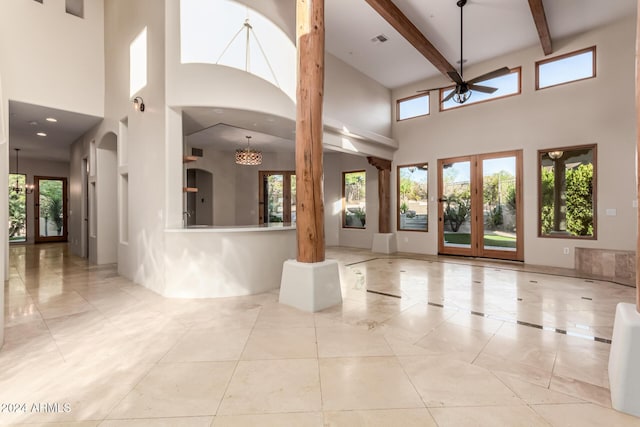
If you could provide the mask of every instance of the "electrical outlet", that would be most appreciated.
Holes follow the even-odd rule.
[[[568,247],[564,247],[566,248],[563,248],[563,254],[565,255],[569,255],[570,251]]]
[[[408,237],[404,237],[404,243],[408,243],[409,240]]]

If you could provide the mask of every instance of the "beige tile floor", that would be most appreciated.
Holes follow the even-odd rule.
[[[245,297],[210,300],[176,300],[163,298],[117,275],[115,266],[93,266],[67,253],[65,245],[11,246],[10,279],[5,285],[5,344],[0,353],[0,404],[27,404],[26,411],[0,412],[1,425],[99,426],[357,426],[640,426],[640,419],[611,410],[608,386],[607,365],[615,306],[620,301],[633,302],[635,290],[611,283],[567,277],[514,264],[431,257],[382,256],[361,250],[330,248],[327,255],[341,262],[344,304],[312,315],[277,304],[277,292]],[[60,412],[36,412],[33,404],[60,404]]]

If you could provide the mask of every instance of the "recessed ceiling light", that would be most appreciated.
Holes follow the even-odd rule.
[[[28,124],[32,126],[37,126],[38,124],[38,122],[36,121],[29,121]]]
[[[43,132],[39,132],[38,131],[37,136],[46,137],[47,135],[47,134]]]
[[[57,122],[57,119],[51,117],[47,117],[49,118],[46,118],[46,121],[54,123]]]

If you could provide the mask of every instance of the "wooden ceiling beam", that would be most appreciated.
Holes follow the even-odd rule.
[[[546,17],[542,0],[528,0],[534,22],[536,26],[541,44],[545,55],[549,55],[553,52],[552,45],[552,41]]]
[[[391,0],[364,0],[413,46],[446,77],[450,80],[449,72],[457,72],[456,68],[448,62],[445,58],[420,31],[402,12]]]

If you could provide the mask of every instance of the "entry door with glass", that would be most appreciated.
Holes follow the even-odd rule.
[[[296,219],[296,179],[294,171],[259,171],[259,224],[282,223],[295,223]]]
[[[512,151],[510,152],[496,153],[459,157],[439,160],[438,168],[439,178],[439,253],[446,254],[517,260],[523,260],[521,189],[522,151]]]
[[[35,185],[35,241],[40,242],[63,241],[67,241],[67,196],[67,178],[34,177]]]

